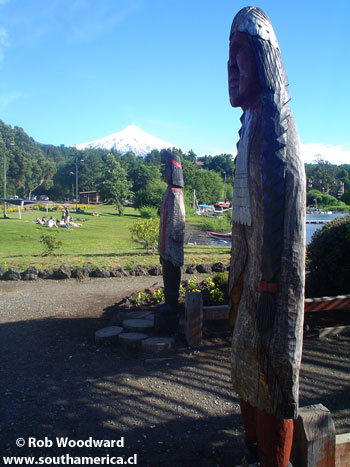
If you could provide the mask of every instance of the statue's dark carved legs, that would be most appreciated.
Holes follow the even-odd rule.
[[[162,259],[161,261],[163,272],[164,291],[165,297],[165,302],[172,311],[172,312],[177,313],[178,300],[179,296],[179,290],[181,279],[181,268],[174,265],[169,261]]]
[[[165,305],[160,306],[158,312],[155,317],[155,328],[158,332],[165,331],[171,332],[177,329],[179,320],[178,307],[179,290],[181,279],[181,268],[174,265],[169,261],[161,259],[161,261],[163,272],[164,292],[165,298]]]
[[[266,413],[265,411],[257,409],[241,398],[240,401],[241,410],[246,437],[246,442],[248,449],[260,458],[260,467],[287,467],[289,465],[289,460],[291,452],[293,437],[293,419],[277,419],[274,415]]]

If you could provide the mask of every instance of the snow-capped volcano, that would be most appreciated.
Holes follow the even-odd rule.
[[[129,125],[123,130],[100,139],[86,143],[76,144],[75,147],[80,150],[91,148],[96,149],[100,148],[109,150],[114,149],[122,154],[132,151],[135,155],[144,157],[153,150],[156,149],[160,150],[174,147],[172,144],[159,139],[145,132],[136,126],[134,125]]]

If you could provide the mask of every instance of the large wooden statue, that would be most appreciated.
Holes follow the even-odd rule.
[[[293,434],[293,419],[297,417],[298,405],[298,383],[302,349],[303,306],[304,300],[305,224],[305,182],[304,167],[300,157],[300,144],[289,102],[288,83],[275,33],[267,16],[259,8],[248,7],[242,9],[235,17],[231,28],[228,73],[230,102],[233,107],[241,107],[243,111],[234,180],[232,244],[229,288],[232,314],[236,315],[232,347],[232,380],[235,391],[239,394],[244,426],[248,445],[258,450],[262,466],[288,466]]]
[[[165,172],[165,180],[168,185],[167,189],[163,197],[160,214],[160,223],[158,249],[162,266],[165,298],[165,306],[161,307],[155,317],[155,328],[159,331],[170,331],[175,330],[178,324],[178,306],[179,288],[181,280],[181,267],[184,261],[185,208],[182,189],[184,185],[182,169],[180,158],[169,151],[163,151],[166,157]]]

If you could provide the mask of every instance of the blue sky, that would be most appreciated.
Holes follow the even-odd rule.
[[[8,124],[21,127],[38,142],[69,145],[91,141],[121,130],[130,123],[186,151],[192,149],[198,154],[235,153],[241,110],[230,108],[227,89],[228,37],[232,20],[238,10],[249,3],[231,0],[177,0],[170,2],[161,0],[32,0],[0,0],[0,118]],[[293,1],[267,0],[253,3],[263,9],[270,17],[279,41],[290,84],[291,104],[296,120],[306,160],[311,160],[319,152],[332,163],[350,162],[350,91],[349,28],[350,0]]]

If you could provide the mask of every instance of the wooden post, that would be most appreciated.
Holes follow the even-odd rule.
[[[350,467],[350,433],[345,433],[336,436],[336,467]]]
[[[291,461],[293,467],[335,467],[335,444],[336,438],[334,422],[328,409],[321,404],[300,407],[298,419],[294,421],[294,434]]]
[[[218,305],[214,306],[203,306],[203,321],[220,320],[228,320],[229,314],[229,309],[227,305]]]
[[[185,317],[185,334],[188,345],[193,347],[200,346],[202,341],[203,310],[203,301],[201,293],[197,292],[186,292]]]

